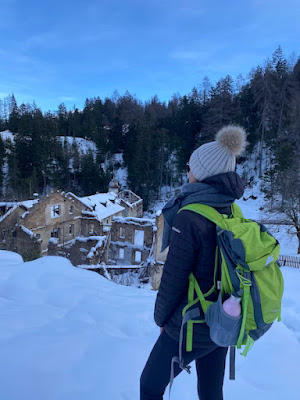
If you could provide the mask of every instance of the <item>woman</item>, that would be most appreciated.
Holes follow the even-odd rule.
[[[169,252],[165,263],[160,287],[157,296],[154,315],[155,322],[160,328],[161,333],[151,353],[141,376],[140,387],[140,400],[162,400],[165,389],[170,380],[171,362],[174,357],[178,356],[179,346],[179,336],[182,319],[182,311],[187,303],[187,296],[190,272],[193,273],[203,293],[207,292],[212,288],[215,261],[216,241],[216,225],[200,215],[187,210],[179,212],[180,208],[188,204],[197,203],[203,204],[213,207],[220,213],[230,215],[232,203],[243,195],[244,187],[241,179],[235,171],[236,167],[236,158],[244,151],[246,144],[246,134],[243,128],[236,126],[226,126],[217,133],[216,140],[198,147],[192,154],[188,163],[189,171],[189,182],[183,186],[180,195],[168,202],[163,209],[164,221],[164,230],[162,251],[169,245]],[[192,352],[186,352],[183,345],[183,357],[186,366],[195,359],[198,380],[198,394],[200,400],[223,400],[223,385],[227,348],[217,346],[210,338],[208,325],[203,323],[194,325],[193,348]],[[174,375],[176,376],[183,370],[175,363]],[[214,292],[207,300],[216,301],[218,296]]]

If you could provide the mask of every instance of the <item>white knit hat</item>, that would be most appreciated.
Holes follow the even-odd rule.
[[[192,173],[197,180],[197,181],[201,181],[208,177],[223,173],[234,171],[236,164],[236,157],[242,154],[247,144],[246,139],[246,132],[241,126],[229,125],[222,128],[216,135],[216,140],[198,147],[192,154],[189,161],[189,165]]]

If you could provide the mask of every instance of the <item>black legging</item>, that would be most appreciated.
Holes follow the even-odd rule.
[[[140,400],[162,400],[164,392],[170,380],[170,373],[171,361],[174,356],[178,356],[178,342],[169,337],[169,335],[163,331],[153,348],[148,360],[142,373],[140,381]],[[211,347],[201,348],[197,348],[190,352],[183,352],[183,357],[187,365],[195,359],[198,379],[198,391],[199,399],[204,400],[223,400],[223,386],[225,366],[225,361],[228,348],[219,347],[212,343]],[[182,372],[177,363],[175,363],[175,376]]]

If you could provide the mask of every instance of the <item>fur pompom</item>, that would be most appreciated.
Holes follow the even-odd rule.
[[[242,127],[233,125],[228,125],[219,130],[216,136],[216,140],[221,147],[225,149],[231,154],[235,156],[238,156],[242,154],[246,147],[247,143],[246,139],[247,135],[245,131]]]

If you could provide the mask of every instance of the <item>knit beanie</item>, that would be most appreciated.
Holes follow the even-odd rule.
[[[246,139],[246,132],[242,127],[233,125],[228,125],[219,130],[214,141],[203,145],[197,148],[192,154],[189,161],[190,169],[197,181],[201,181],[208,177],[223,173],[235,171],[236,161],[236,157],[242,154],[247,144]]]

